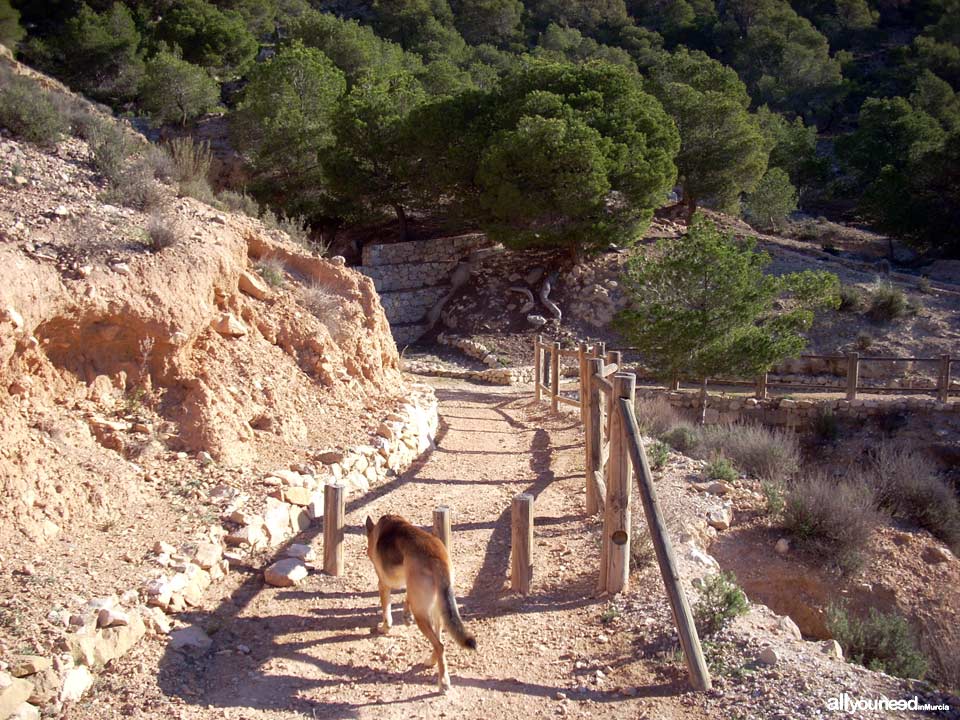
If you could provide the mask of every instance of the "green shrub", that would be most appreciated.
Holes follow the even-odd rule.
[[[259,260],[255,266],[261,276],[268,285],[274,288],[282,288],[285,282],[285,266],[278,258],[266,257]]]
[[[701,446],[701,434],[695,427],[686,423],[682,423],[677,425],[663,435],[662,439],[676,451],[689,455],[691,454]]]
[[[711,635],[717,633],[734,618],[747,612],[749,608],[747,599],[732,572],[723,572],[712,576],[705,580],[697,603],[694,609],[695,622],[702,635]]]
[[[153,252],[158,252],[175,244],[181,239],[183,233],[182,228],[178,220],[167,216],[159,212],[155,212],[149,217],[145,231],[148,245]]]
[[[47,147],[54,146],[68,129],[68,122],[51,101],[50,94],[30,79],[22,77],[12,77],[0,89],[0,126],[6,128],[16,137],[37,145]]]
[[[256,219],[259,215],[259,207],[255,199],[245,193],[240,193],[229,190],[222,190],[216,197],[219,204],[230,211],[243,213]]]
[[[736,480],[739,476],[738,472],[729,459],[721,455],[716,455],[708,464],[705,469],[705,473],[708,478],[715,480],[721,480],[729,482]]]
[[[856,571],[865,560],[864,551],[873,532],[880,522],[880,517],[875,508],[875,498],[871,489],[858,477],[841,480],[817,473],[797,480],[789,487],[785,500],[784,525],[801,547],[823,559],[826,564],[835,566],[845,573]]]
[[[911,448],[894,444],[882,444],[875,450],[869,466],[867,477],[874,490],[877,506],[895,516],[925,529],[955,550],[960,549],[960,502],[950,485],[937,475],[935,466],[926,455]]]
[[[860,311],[863,307],[864,302],[863,295],[860,290],[853,286],[843,284],[840,288],[840,300],[839,311],[852,313]]]
[[[663,397],[658,396],[650,398],[639,398],[634,405],[638,424],[642,433],[654,437],[661,437],[675,426],[681,423],[681,417],[673,406]]]
[[[859,330],[855,339],[855,345],[858,351],[859,352],[864,353],[872,346],[874,339],[873,335],[869,332],[865,330]]]
[[[917,282],[917,291],[923,294],[930,294],[932,291],[932,287],[930,279],[926,276],[921,276]]]
[[[646,448],[646,452],[651,469],[655,470],[659,470],[663,468],[669,458],[669,446],[663,442],[656,441]]]
[[[790,181],[789,175],[782,168],[769,168],[752,192],[747,194],[743,203],[743,214],[751,224],[762,229],[775,229],[781,227],[789,215],[797,209],[798,193]]]
[[[908,299],[904,292],[898,287],[889,282],[879,282],[871,292],[867,314],[870,319],[877,323],[889,322],[915,313],[917,309]]]
[[[793,476],[800,467],[800,450],[796,435],[783,430],[767,428],[758,424],[731,424],[706,428],[700,433],[703,452],[709,456],[718,452],[731,459],[738,469],[753,477],[775,481],[784,481]]]
[[[866,666],[870,669],[905,678],[923,678],[929,664],[918,648],[915,636],[905,618],[897,614],[880,612],[875,608],[870,608],[867,617],[863,619],[852,616],[843,605],[830,605],[827,614],[827,628],[843,649],[845,657],[850,661]]]
[[[773,517],[777,517],[783,512],[785,505],[784,491],[782,486],[778,483],[764,480],[761,484],[761,488],[766,502],[766,508],[767,514]]]
[[[163,146],[151,145],[143,155],[140,162],[153,176],[157,180],[164,183],[169,183],[173,181],[177,174],[177,170],[173,160],[169,153]]]
[[[204,178],[197,177],[181,181],[178,186],[178,195],[181,197],[191,197],[211,206],[215,206],[216,202],[216,197],[214,192],[208,181]]]
[[[813,419],[812,429],[817,442],[822,443],[834,443],[839,437],[840,431],[839,422],[835,414],[829,409],[820,408],[817,412]]]
[[[133,141],[123,128],[116,124],[102,119],[94,125],[91,131],[91,136],[88,141],[92,154],[92,161],[95,168],[113,185],[119,185],[128,165],[128,161],[134,150]]]

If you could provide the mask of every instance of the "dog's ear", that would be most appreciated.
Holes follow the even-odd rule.
[[[373,521],[370,516],[367,515],[365,525],[368,536],[373,530],[375,525]]]

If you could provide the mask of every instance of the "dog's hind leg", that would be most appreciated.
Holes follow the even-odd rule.
[[[451,684],[445,658],[444,646],[436,630],[430,620],[415,614],[415,619],[418,627],[430,642],[433,648],[433,658],[435,658],[438,665],[438,680],[440,691],[445,692],[450,689]]]
[[[392,626],[392,610],[390,598],[390,588],[381,581],[378,585],[382,614],[382,622],[376,626],[377,633],[388,634]]]
[[[414,622],[414,616],[410,606],[409,593],[405,599],[403,609],[403,619],[405,624],[409,625]]]

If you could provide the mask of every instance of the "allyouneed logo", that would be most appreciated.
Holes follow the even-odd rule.
[[[926,711],[930,712],[949,711],[950,706],[945,704],[933,704],[922,701],[916,696],[909,699],[893,699],[882,696],[878,698],[853,698],[847,693],[842,693],[838,696],[828,699],[826,704],[829,711],[846,713],[851,714],[855,712],[873,712],[894,710],[907,711]]]

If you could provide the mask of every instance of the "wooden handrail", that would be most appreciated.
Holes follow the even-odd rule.
[[[612,392],[613,386],[611,382],[605,378],[598,374],[592,376],[592,381],[597,383],[603,391],[608,392]]]
[[[644,451],[633,404],[629,399],[619,398],[618,409],[622,417],[629,451],[639,486],[640,495],[661,573],[678,629],[691,683],[697,691],[711,690],[712,684],[693,617],[681,584],[674,554],[664,520],[657,501],[652,475]]]

